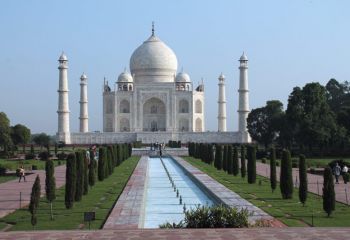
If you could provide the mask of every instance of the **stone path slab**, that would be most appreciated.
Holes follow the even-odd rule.
[[[200,240],[204,239],[217,240],[255,240],[259,239],[278,240],[316,240],[320,239],[325,240],[342,240],[347,239],[350,235],[350,228],[253,228],[247,229],[176,229],[172,230],[158,229],[147,230],[143,229],[111,230],[81,231],[46,231],[8,232],[4,232],[0,233],[0,239],[7,240],[14,239],[18,240],[27,239],[53,240],[64,239],[102,239],[107,240],[111,239],[118,240],[136,240],[140,239],[145,240],[157,240],[161,239],[176,240]]]
[[[36,170],[31,174],[26,176],[26,182],[22,181],[18,183],[18,178],[4,183],[0,184],[0,218],[1,218],[13,212],[21,207],[25,207],[28,206],[30,200],[30,196],[33,184],[37,175],[39,175],[40,179],[41,187],[41,193],[43,197],[45,190],[45,170]],[[61,187],[65,184],[65,180],[66,166],[62,164],[61,166],[55,167],[55,171],[56,185],[57,188]]]
[[[336,201],[343,203],[348,204],[350,203],[350,183],[346,184],[345,184],[340,179],[339,184],[335,184]],[[308,173],[307,175],[308,181],[308,191],[319,195],[322,196],[323,180],[323,176]],[[256,168],[257,174],[265,177],[270,178],[270,166],[271,165],[258,162],[256,164]],[[294,186],[298,187],[299,185],[299,169],[297,168],[293,168],[293,178]],[[276,167],[276,173],[278,182],[279,181],[280,175],[280,167]]]

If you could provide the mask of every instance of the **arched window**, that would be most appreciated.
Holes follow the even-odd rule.
[[[187,100],[183,99],[179,101],[179,107],[178,109],[179,113],[189,113],[189,104]]]
[[[129,101],[128,101],[124,99],[124,101],[123,99],[120,103],[120,108],[119,112],[122,113],[130,113],[130,105]]]
[[[129,85],[129,91],[132,91],[133,90],[132,85]]]
[[[199,118],[196,119],[195,130],[197,132],[202,132],[202,120]]]
[[[202,102],[199,100],[198,99],[195,103],[195,113],[202,113]]]
[[[127,91],[128,89],[127,85],[123,85],[123,91]]]

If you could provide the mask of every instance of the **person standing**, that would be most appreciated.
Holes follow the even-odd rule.
[[[339,184],[339,180],[338,182],[341,171],[341,169],[338,163],[336,163],[336,165],[333,170],[336,180],[336,184]]]
[[[24,179],[24,183],[25,181],[26,183],[25,172],[23,165],[21,165],[21,167],[19,169],[19,182],[21,182],[22,177]]]

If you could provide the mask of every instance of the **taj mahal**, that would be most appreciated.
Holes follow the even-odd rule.
[[[251,141],[247,128],[246,120],[249,112],[248,67],[248,59],[244,52],[239,61],[239,86],[238,93],[239,107],[238,132],[229,132],[226,128],[226,111],[225,76],[221,73],[218,79],[218,131],[212,132],[205,130],[204,112],[204,102],[205,94],[203,82],[195,86],[187,73],[178,70],[178,62],[174,51],[155,35],[153,24],[151,36],[140,45],[131,55],[129,68],[131,72],[124,71],[118,77],[116,82],[110,85],[105,79],[103,85],[103,132],[89,132],[88,123],[88,109],[87,76],[83,73],[80,79],[80,123],[79,132],[70,132],[70,118],[68,88],[68,58],[63,52],[59,59],[58,120],[57,140],[70,144],[97,144],[140,141],[144,143],[176,141],[188,142],[247,143]]]

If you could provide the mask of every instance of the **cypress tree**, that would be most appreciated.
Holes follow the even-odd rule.
[[[272,147],[270,151],[270,183],[272,191],[273,193],[276,188],[277,184],[276,164],[276,155],[275,148]]]
[[[283,200],[284,199],[291,199],[293,196],[293,185],[292,170],[292,166],[290,152],[287,150],[283,150],[281,162],[280,182],[280,187]]]
[[[326,167],[324,171],[323,193],[323,208],[325,212],[326,212],[328,217],[331,215],[332,211],[336,210],[335,209],[335,197],[334,182],[331,168],[330,167]]]
[[[215,156],[216,168],[219,170],[223,169],[222,168],[223,157],[222,152],[222,146],[218,144],[216,146],[216,152]]]
[[[70,153],[72,154],[69,154],[66,163],[66,174],[65,193],[65,205],[67,209],[69,209],[73,207],[74,200],[76,188],[76,157],[74,153]]]
[[[114,167],[118,166],[118,158],[117,145],[115,145],[113,146],[114,158]]]
[[[196,149],[195,147],[196,151],[195,154],[195,158],[199,158],[200,156],[200,144],[199,143],[195,143],[196,145]]]
[[[56,199],[55,191],[56,189],[56,184],[54,174],[54,164],[52,160],[47,160],[45,164],[45,173],[46,171],[45,185],[46,197],[48,201],[50,204],[50,210],[51,220],[53,220],[52,202]]]
[[[228,168],[227,170],[228,162],[228,146],[226,145],[224,145],[223,150],[223,170],[227,172]]]
[[[98,170],[98,179],[99,181],[103,181],[105,177],[104,175],[105,173],[105,162],[106,154],[105,147],[100,147],[99,149],[99,153]]]
[[[90,157],[89,174],[89,183],[90,187],[94,186],[96,181],[96,164],[97,164],[95,160],[94,159],[94,152],[92,151],[90,151]]]
[[[108,176],[112,174],[113,172],[113,152],[111,147],[110,145],[107,149],[108,165],[107,170],[108,168]]]
[[[233,149],[232,145],[230,145],[228,146],[227,157],[228,161],[227,166],[228,174],[233,174]]]
[[[83,174],[84,172],[83,179],[84,177],[83,182],[83,195],[87,195],[88,194],[89,184],[89,160],[86,156],[86,152],[85,151],[84,158],[84,170]],[[92,161],[94,161],[93,159]],[[91,160],[90,161],[91,163]]]
[[[188,147],[188,153],[191,158],[193,155],[193,143],[191,142],[189,142]]]
[[[308,189],[307,182],[307,170],[306,165],[305,156],[301,154],[299,157],[299,178],[300,182],[299,189],[299,199],[302,203],[304,207],[307,197],[307,193]]]
[[[233,150],[233,154],[232,159],[233,157],[232,168],[232,174],[235,176],[237,176],[239,172],[239,165],[238,152],[238,148],[236,145]]]
[[[209,158],[209,164],[212,165],[214,161],[214,155],[213,144],[208,144]]]
[[[240,150],[241,156],[241,176],[243,179],[246,175],[246,166],[245,153],[245,149],[244,145],[241,145],[241,152]]]
[[[248,149],[248,161],[247,165],[248,179],[247,179],[249,184],[252,184],[256,182],[256,150],[255,146],[249,146]]]
[[[119,166],[121,162],[121,149],[120,144],[117,144],[116,148],[117,150],[116,157],[117,155],[117,166]]]
[[[128,156],[129,158],[132,154],[132,145],[130,142],[128,145]]]
[[[81,201],[83,193],[83,189],[84,183],[83,184],[84,178],[84,164],[83,153],[80,151],[79,151],[75,153],[76,155],[76,190],[74,200],[77,201]]]
[[[38,174],[32,187],[32,190],[30,199],[29,210],[31,214],[31,223],[33,227],[36,225],[37,221],[36,215],[38,206],[39,206],[41,190],[40,182],[40,178]]]

